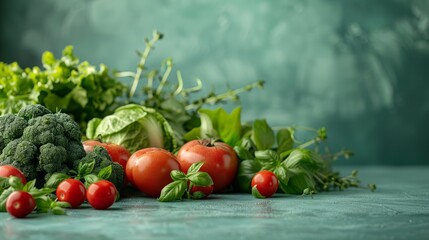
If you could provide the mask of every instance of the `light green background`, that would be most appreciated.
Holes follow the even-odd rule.
[[[49,50],[58,55],[66,44],[74,45],[77,56],[94,64],[105,63],[112,69],[125,70],[134,70],[138,61],[135,51],[142,50],[144,38],[150,36],[154,28],[163,32],[165,37],[157,46],[149,62],[149,67],[158,67],[163,58],[173,57],[176,69],[181,69],[187,85],[191,87],[195,78],[200,77],[208,89],[212,86],[219,92],[225,90],[227,85],[236,88],[260,79],[266,80],[266,88],[241,95],[241,103],[243,107],[243,120],[266,118],[272,126],[297,125],[317,127],[326,126],[332,150],[339,150],[343,147],[352,149],[357,155],[348,160],[342,160],[337,164],[387,164],[391,165],[428,164],[429,76],[429,2],[425,0],[352,0],[250,1],[242,0],[198,1],[194,0],[174,1],[170,0],[152,1],[77,0],[73,1],[55,0],[23,1],[0,1],[0,61],[8,62],[17,61],[23,66],[39,65],[42,51]]]

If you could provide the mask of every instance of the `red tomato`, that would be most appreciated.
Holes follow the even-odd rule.
[[[127,162],[131,155],[129,151],[124,147],[120,145],[112,143],[104,143],[94,140],[87,140],[83,142],[83,145],[85,152],[89,152],[93,151],[94,147],[97,146],[101,146],[105,148],[114,162],[117,162],[122,165],[124,172],[127,164]],[[124,176],[124,181],[125,185],[128,182],[125,175]]]
[[[131,184],[150,197],[159,197],[162,189],[163,188],[172,181],[169,173],[173,170],[180,170],[180,166],[175,156],[166,150],[159,148],[152,147],[143,149],[137,151],[129,158],[126,169],[126,175]]]
[[[20,191],[15,191],[10,194],[7,199],[6,204],[6,208],[10,215],[11,215],[17,218],[23,218],[29,214],[35,209],[36,205],[36,203],[33,197],[27,192],[22,191],[18,190]]]
[[[99,181],[91,184],[88,188],[86,192],[86,197],[88,202],[93,208],[101,210],[109,208],[115,202],[117,194],[117,190],[114,185],[114,184],[109,181],[105,180],[101,180]]]
[[[252,179],[251,184],[252,189],[255,185],[261,195],[265,197],[269,197],[273,195],[277,190],[279,185],[278,180],[274,173],[270,171],[266,170],[262,170],[257,173],[256,173]]]
[[[56,194],[57,198],[61,201],[68,202],[71,206],[73,208],[77,208],[85,201],[86,191],[84,184],[80,181],[79,180],[70,178],[63,181],[59,184],[56,190]]]
[[[213,189],[213,185],[209,185],[211,186],[193,186],[190,191],[191,197],[194,198],[199,199],[203,198],[207,198],[211,193],[212,195]]]
[[[200,170],[209,174],[213,180],[214,184],[214,192],[222,192],[230,185],[231,185],[236,175],[238,166],[238,162],[236,154],[232,147],[231,147],[225,143],[217,142],[212,143],[210,140],[192,140],[181,147],[177,154],[177,159],[179,162],[183,172],[187,172],[189,167],[194,163],[204,161],[204,163]]]
[[[27,183],[26,178],[24,174],[18,169],[11,165],[3,165],[5,166],[0,166],[0,177],[2,177],[7,178],[11,176],[15,176],[19,178],[24,185]]]

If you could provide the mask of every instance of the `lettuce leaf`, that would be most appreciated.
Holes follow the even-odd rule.
[[[173,152],[177,147],[177,143],[174,132],[170,125],[164,117],[154,109],[135,104],[129,104],[121,107],[117,108],[113,114],[109,115],[102,119],[93,119],[89,122],[86,134],[89,139],[99,139],[104,142],[115,143],[123,146],[128,149],[132,153],[140,149],[148,147],[157,147],[166,149]]]

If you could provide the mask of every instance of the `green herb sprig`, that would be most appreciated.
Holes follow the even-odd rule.
[[[146,65],[148,58],[156,43],[165,36],[157,31],[153,31],[152,39],[145,39],[145,48],[143,52],[136,52],[140,58],[135,72],[116,72],[115,77],[131,77],[133,80],[131,88],[129,90],[128,98],[124,104],[137,102],[143,106],[153,108],[165,117],[180,139],[190,130],[199,124],[199,119],[197,115],[197,111],[206,105],[212,105],[221,104],[230,101],[235,101],[239,100],[239,94],[250,91],[256,88],[262,88],[264,84],[263,79],[236,89],[229,89],[223,93],[217,93],[212,90],[204,96],[200,96],[197,94],[203,90],[203,83],[201,79],[196,79],[196,85],[188,88],[185,87],[185,83],[180,70],[176,70],[176,81],[170,81],[174,66],[172,58],[167,58],[161,62],[161,69],[147,70]],[[141,88],[141,92],[138,91],[140,83],[144,78],[146,82]]]
[[[191,197],[191,190],[193,186],[208,186],[213,185],[213,181],[208,173],[199,171],[202,166],[205,162],[200,162],[194,163],[189,167],[187,174],[183,173],[182,171],[176,170],[171,171],[170,175],[173,181],[164,187],[161,192],[160,196],[158,199],[159,201],[164,202],[174,201],[181,200],[185,194],[188,199],[192,198]],[[198,195],[193,196],[193,198],[204,197],[199,195]]]

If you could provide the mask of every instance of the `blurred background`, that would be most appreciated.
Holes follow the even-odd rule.
[[[0,1],[0,61],[9,63],[16,61],[23,67],[41,65],[40,56],[46,49],[59,56],[66,45],[74,45],[76,56],[95,65],[105,63],[111,70],[134,71],[139,60],[135,50],[144,50],[144,38],[151,36],[154,29],[165,34],[165,38],[159,42],[149,59],[148,66],[158,68],[163,58],[172,57],[174,61],[174,68],[181,71],[187,86],[192,86],[196,78],[201,78],[207,90],[224,91],[229,87],[237,88],[261,79],[266,81],[265,87],[241,95],[242,115],[243,121],[264,118],[272,125],[278,127],[292,125],[308,126],[316,128],[327,126],[329,142],[332,150],[351,149],[356,155],[348,160],[341,159],[335,164],[372,165],[406,165],[429,164],[427,153],[429,146],[429,0],[355,1],[351,0],[251,1],[244,0],[228,1],[166,0],[154,1],[74,0],[41,0],[35,1]],[[230,104],[225,107],[231,109],[238,104]]]

